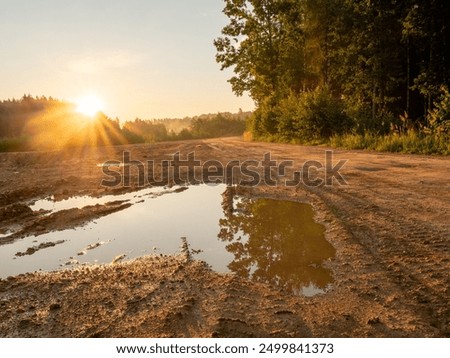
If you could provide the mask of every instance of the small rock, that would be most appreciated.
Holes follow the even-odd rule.
[[[112,262],[114,264],[119,262],[124,259],[127,255],[125,254],[121,254],[123,255],[116,256]]]
[[[101,243],[97,243],[93,244],[87,245],[89,246],[85,249],[88,250],[92,250],[99,247],[100,245],[101,247]]]
[[[75,265],[79,264],[79,261],[74,259],[72,259],[68,261],[65,264],[65,266]]]

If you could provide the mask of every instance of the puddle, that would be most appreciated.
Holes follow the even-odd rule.
[[[153,197],[172,192],[180,189],[178,186],[177,189],[168,189],[164,187],[154,187],[146,189],[137,192],[114,195],[107,195],[99,197],[83,196],[72,197],[61,200],[56,200],[54,197],[38,200],[29,206],[33,211],[37,211],[41,210],[48,211],[49,214],[63,210],[66,210],[74,208],[78,208],[80,209],[86,206],[92,205],[93,206],[98,204],[103,205],[107,203],[120,201],[134,203],[141,200],[146,197]]]
[[[55,202],[50,198],[37,201],[30,207],[34,210],[46,210],[52,212],[121,200],[133,203],[129,208],[97,219],[82,227],[25,238],[12,243],[0,246],[0,278],[38,270],[49,271],[84,264],[127,260],[149,254],[172,254],[181,252],[180,245],[188,245],[193,257],[207,262],[217,272],[229,272],[261,282],[268,282],[300,295],[311,296],[325,292],[331,287],[332,275],[322,264],[334,256],[334,248],[324,239],[324,227],[314,222],[312,207],[306,204],[270,199],[252,199],[235,195],[234,188],[223,185],[201,185],[168,189],[155,187],[136,192],[98,198],[88,197],[77,197]],[[15,255],[19,253],[25,253],[31,248],[42,248],[29,255]]]
[[[281,287],[298,295],[312,296],[325,292],[331,287],[332,279],[332,272],[323,266],[323,262],[335,256],[335,249],[324,237],[325,228],[313,220],[314,212],[310,205],[296,202],[261,198],[259,199],[241,198],[234,196],[232,187],[224,197],[229,199],[224,199],[224,217],[220,221],[220,228],[219,238],[227,244],[226,250],[235,256],[228,266],[231,271],[241,276],[250,278],[260,282],[268,282]]]

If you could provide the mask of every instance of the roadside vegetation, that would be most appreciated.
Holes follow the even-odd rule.
[[[248,92],[255,102],[256,109],[247,127],[246,139],[308,144],[323,143],[346,148],[429,154],[448,154],[450,137],[450,73],[448,45],[450,38],[450,10],[444,0],[415,0],[386,2],[351,0],[225,0],[224,13],[230,21],[222,30],[222,36],[215,40],[216,59],[223,69],[231,68],[235,74],[229,81],[236,96]]]

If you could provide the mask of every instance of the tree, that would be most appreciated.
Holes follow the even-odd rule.
[[[233,68],[235,74],[229,81],[235,94],[240,95],[248,91],[257,104],[262,103],[268,97],[281,95],[291,88],[302,88],[301,82],[304,77],[303,48],[303,35],[299,24],[301,20],[301,13],[299,9],[299,2],[294,0],[225,0],[224,12],[231,22],[222,29],[222,36],[214,41],[217,52],[216,59],[221,65],[221,69]]]
[[[417,102],[422,105],[422,108],[413,108],[413,114],[426,114],[433,108],[433,104],[440,95],[442,86],[450,88],[450,51],[449,47],[450,37],[450,11],[447,0],[410,0],[405,7],[405,14],[402,22],[403,28],[403,37],[408,49],[408,91],[415,91],[422,96]],[[408,113],[410,105],[414,103],[408,97]],[[419,98],[416,94],[415,99]]]

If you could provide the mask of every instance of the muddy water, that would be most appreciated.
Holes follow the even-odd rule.
[[[135,202],[147,197],[155,197],[159,195],[176,191],[178,189],[167,189],[164,187],[151,187],[153,188],[144,189],[134,193],[129,193],[118,195],[106,195],[101,197],[81,196],[72,197],[61,200],[57,200],[53,197],[51,197],[35,201],[30,207],[34,211],[44,210],[52,213],[73,208],[82,208],[89,205],[101,205],[115,201],[124,201]]]
[[[151,188],[132,193],[98,198],[78,197],[56,202],[50,198],[37,201],[31,208],[36,211],[41,209],[53,212],[89,205],[102,204],[112,201],[123,200],[133,204],[127,209],[98,219],[82,227],[38,236],[32,236],[0,247],[0,277],[41,270],[46,271],[90,263],[107,263],[117,259],[130,259],[148,254],[171,254],[180,252],[181,238],[185,236],[193,258],[204,260],[219,272],[229,272],[261,282],[268,282],[298,294],[309,296],[324,292],[331,287],[332,273],[322,265],[334,256],[334,248],[324,239],[324,228],[313,220],[314,213],[310,205],[295,202],[262,198],[254,199],[235,195],[234,189],[221,185],[212,186],[202,185],[182,188]],[[44,248],[36,251],[29,248]],[[26,255],[27,250],[34,254]],[[58,242],[53,246],[47,244]]]
[[[229,200],[223,200],[224,216],[220,221],[221,230],[218,238],[227,243],[226,250],[234,255],[234,259],[229,263],[228,268],[239,275],[261,282],[268,282],[288,290],[294,293],[309,296],[324,292],[331,287],[332,279],[331,271],[323,266],[324,262],[334,257],[336,251],[324,236],[324,227],[314,221],[314,211],[310,205],[296,202],[263,198],[256,199],[237,197],[232,194],[234,199],[231,203],[230,194],[223,196]],[[229,188],[227,192],[234,190]]]

